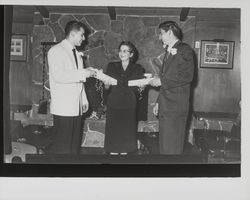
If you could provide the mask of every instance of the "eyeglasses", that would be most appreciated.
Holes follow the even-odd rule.
[[[126,50],[118,50],[119,53],[130,53],[132,51]]]

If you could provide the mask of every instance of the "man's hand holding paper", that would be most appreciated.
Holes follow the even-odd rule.
[[[100,70],[93,68],[90,69],[96,72],[95,73],[94,77],[97,79],[102,81],[102,83],[103,81],[105,85],[117,85],[117,80],[103,73],[103,70]]]
[[[152,78],[152,80],[150,80],[149,84],[154,87],[158,87],[161,86],[161,81],[159,77],[156,77]]]

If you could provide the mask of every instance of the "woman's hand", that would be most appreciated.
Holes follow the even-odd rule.
[[[146,85],[142,85],[138,86],[139,91],[143,91],[145,89]]]
[[[153,113],[156,117],[158,114],[159,108],[159,104],[157,103],[156,102],[153,108]]]
[[[105,83],[105,85],[104,83],[105,89],[109,89],[110,88],[110,84],[109,83]]]

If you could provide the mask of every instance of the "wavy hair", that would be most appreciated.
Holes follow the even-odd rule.
[[[137,60],[139,56],[138,50],[137,49],[133,43],[129,41],[122,41],[119,45],[118,50],[120,50],[121,46],[124,46],[122,45],[129,47],[130,54],[131,53],[133,53],[133,55],[130,59],[130,62],[135,63]]]
[[[180,40],[184,39],[183,38],[183,34],[181,29],[176,22],[172,21],[166,21],[162,23],[159,26],[159,28],[164,30],[166,32],[170,30],[172,30],[172,31],[175,36],[176,37]]]

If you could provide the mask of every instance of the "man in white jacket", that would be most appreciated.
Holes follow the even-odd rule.
[[[85,35],[84,24],[76,21],[69,21],[65,28],[65,39],[50,49],[48,53],[49,76],[51,97],[51,101],[50,110],[53,115],[53,119],[54,127],[53,126],[54,138],[51,153],[60,154],[78,154],[80,149],[82,131],[82,114],[88,110],[89,104],[85,92],[84,83],[88,77],[94,76],[95,72],[90,69],[84,69],[81,54],[76,50],[76,46],[80,46],[83,40],[85,40]]]

